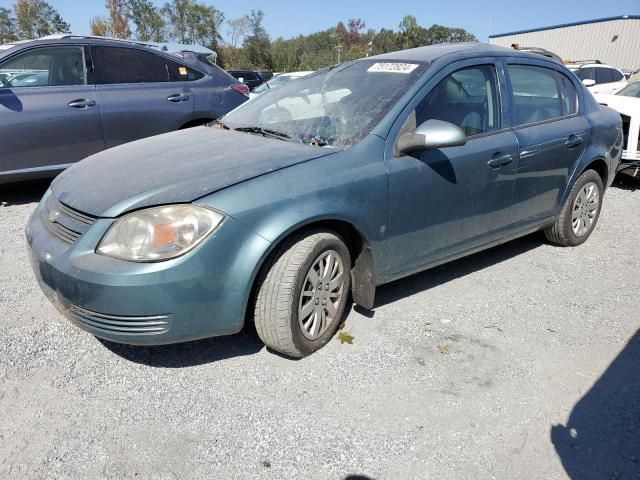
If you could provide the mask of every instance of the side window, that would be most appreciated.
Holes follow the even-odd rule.
[[[87,85],[87,69],[85,57],[85,49],[81,46],[61,46],[59,47],[51,47],[37,48],[18,55],[0,64],[0,77],[4,86],[15,87],[33,87]]]
[[[105,47],[99,46],[94,48],[95,56],[100,72],[98,83],[103,84],[151,83],[169,82],[169,73],[164,58],[149,52],[125,47]]]
[[[598,84],[602,84],[609,83],[613,82],[612,73],[611,69],[605,68],[597,68],[595,69],[596,75],[596,83]]]
[[[612,82],[618,82],[624,80],[624,76],[620,71],[613,69],[611,69]]]
[[[169,77],[171,82],[193,81],[198,80],[204,77],[202,73],[191,68],[169,60],[166,61],[166,62],[169,73]]]
[[[437,119],[452,123],[463,129],[468,137],[500,129],[501,119],[497,83],[495,68],[490,65],[481,65],[461,69],[451,74],[441,81],[425,98],[416,109],[416,121],[417,126],[430,119]]]
[[[519,65],[509,65],[508,70],[512,88],[512,119],[513,127],[517,126],[535,123],[564,116],[570,107],[562,97],[560,77],[555,70],[543,67]],[[571,91],[567,94],[571,96]]]
[[[587,79],[596,81],[595,80],[595,75],[594,68],[580,68],[577,73],[578,77],[582,80],[586,80]]]
[[[578,109],[578,101],[577,92],[571,80],[563,74],[557,73],[560,90],[562,101],[562,115],[571,115],[576,113]]]

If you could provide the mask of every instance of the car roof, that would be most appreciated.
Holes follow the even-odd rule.
[[[610,69],[619,70],[618,68],[607,64],[592,62],[588,62],[584,63],[573,63],[565,65],[570,69],[577,70],[583,68],[608,68]]]
[[[432,62],[444,56],[455,54],[468,54],[468,56],[491,56],[500,55],[519,56],[537,59],[541,57],[539,54],[533,54],[519,51],[509,48],[477,42],[465,42],[463,43],[451,43],[427,46],[387,53],[365,58],[368,60],[382,60],[405,61]]]
[[[0,49],[0,58],[15,51],[11,46],[20,47],[24,47],[46,45],[55,45],[76,44],[80,41],[81,43],[90,45],[127,46],[140,48],[166,57],[178,59],[183,63],[196,69],[201,69],[194,61],[175,55],[171,52],[162,50],[155,44],[132,40],[119,39],[108,37],[78,35],[70,34],[57,34],[42,37],[38,39],[26,40],[8,43],[4,45],[5,49]]]

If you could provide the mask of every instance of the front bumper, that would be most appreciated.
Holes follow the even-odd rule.
[[[40,211],[45,203],[45,197],[30,220],[26,231],[32,267],[41,289],[63,315],[76,325],[98,337],[114,342],[141,345],[154,345],[174,343],[235,333],[241,330],[256,268],[269,243],[230,217],[213,234],[185,256],[159,263],[131,263],[95,254],[95,248],[114,219],[99,219],[79,238],[70,244],[53,235],[45,224],[46,219]]]

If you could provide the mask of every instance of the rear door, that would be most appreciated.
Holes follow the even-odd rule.
[[[146,137],[177,130],[193,119],[194,103],[194,96],[189,82],[171,82],[172,73],[169,68],[169,61],[163,56],[138,48],[122,46],[91,46],[97,69],[97,88],[105,140],[107,148]]]
[[[599,67],[595,69],[596,85],[593,87],[592,92],[602,94],[613,94],[625,87],[627,83],[622,73],[615,69],[604,67]]]
[[[104,144],[96,95],[91,61],[88,47],[81,45],[59,45],[34,47],[11,56],[0,63],[0,73],[3,79],[0,89],[0,174],[33,172],[62,169],[83,158],[104,149]]]
[[[556,215],[561,197],[567,186],[569,175],[585,149],[590,128],[584,117],[579,115],[579,106],[576,84],[566,75],[548,65],[531,61],[511,61],[505,66],[509,80],[511,125],[518,141],[519,151],[513,202],[511,212],[516,226],[524,226],[547,221]]]

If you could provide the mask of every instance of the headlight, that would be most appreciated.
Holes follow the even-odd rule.
[[[182,255],[196,246],[220,224],[224,217],[219,213],[207,208],[184,204],[179,205],[156,207],[138,211],[124,216],[116,221],[109,229],[98,246],[96,252],[101,255],[134,262],[149,262],[165,260]]]

